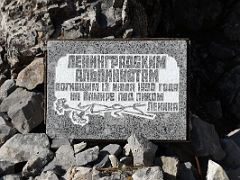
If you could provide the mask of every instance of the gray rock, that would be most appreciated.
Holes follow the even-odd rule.
[[[147,167],[139,169],[132,175],[132,179],[135,180],[163,180],[163,173],[160,167],[154,166],[156,167],[152,166],[154,167]]]
[[[129,144],[126,144],[124,147],[124,152],[125,156],[129,156],[131,152],[131,150]]]
[[[66,21],[62,24],[62,27],[65,40],[66,39],[76,39],[84,36],[85,35],[84,32],[84,26],[82,21],[80,20],[83,19],[83,16],[77,16],[79,17],[75,17]]]
[[[93,167],[92,172],[92,180],[111,180],[111,176],[109,176],[109,173],[105,173],[101,171],[101,172],[97,170],[96,171],[96,167]]]
[[[193,115],[192,118],[192,126],[191,139],[193,147],[196,152],[199,156],[210,156],[215,160],[219,161],[223,159],[225,155],[225,153],[222,148],[219,139],[219,137],[213,125],[209,124],[208,123],[203,121],[198,117],[195,115]]]
[[[88,179],[90,180],[92,177],[92,168],[84,167],[77,167],[76,170],[77,171],[73,178],[71,179],[74,180],[82,180],[80,179],[84,180],[84,179],[88,180]]]
[[[104,177],[93,179],[94,180],[111,180],[111,176],[104,176]]]
[[[0,176],[3,175],[14,173],[15,168],[14,167],[14,163],[12,163],[8,161],[1,161],[0,159]]]
[[[120,145],[116,144],[110,144],[104,147],[104,148],[100,150],[98,159],[95,165],[96,167],[101,168],[102,168],[109,165],[109,157],[108,157],[111,153],[111,155],[115,155],[118,156],[122,151],[122,149]]]
[[[120,162],[119,161],[115,155],[109,155],[109,157],[111,164],[113,168],[118,168],[120,166]]]
[[[1,56],[0,57],[0,66],[3,65],[3,60]]]
[[[124,38],[131,38],[133,33],[133,29],[128,29],[124,32],[123,37]]]
[[[31,49],[36,45],[42,46],[45,39],[54,31],[50,17],[47,11],[47,3],[43,1],[37,1],[33,3],[26,0],[19,2],[16,0],[12,0],[11,2],[4,0],[0,5],[2,10],[1,13],[1,28],[3,33],[6,38],[8,60],[11,67],[16,67],[19,65],[24,65],[28,63],[32,60],[31,58],[35,56],[39,52],[31,52]]]
[[[133,164],[133,158],[131,157],[123,157],[120,159],[120,163],[126,166],[132,166]]]
[[[108,30],[107,28],[113,29],[119,27],[121,25],[122,15],[121,9],[116,8],[116,10],[113,6],[113,2],[111,1],[105,1],[104,4],[103,2],[99,8],[99,11],[100,9],[103,16],[101,18],[97,18],[96,21],[97,24],[101,30],[105,29],[107,32]],[[99,15],[98,13],[97,11],[97,15]]]
[[[87,145],[88,144],[84,142],[80,142],[82,143],[74,144],[74,153],[76,154],[80,152],[84,149],[85,149]]]
[[[47,153],[50,146],[48,138],[46,134],[33,134],[29,133],[31,134],[16,134],[5,143],[3,145],[0,149],[0,159],[6,161],[12,162],[13,163],[17,163],[21,162],[28,161],[31,157],[36,156],[39,154],[43,154]]]
[[[0,177],[0,180],[21,180],[22,179],[20,175],[12,174],[8,174],[10,175],[6,175],[2,177]]]
[[[111,175],[110,180],[128,180],[129,179],[128,174],[123,171],[121,172],[113,172]]]
[[[164,173],[164,177],[167,179],[171,180],[176,179],[177,173],[178,173],[179,165],[179,160],[175,157],[165,156],[161,156],[160,158],[162,166],[161,166]]]
[[[75,166],[71,166],[64,175],[63,177],[62,175],[62,179],[72,179],[76,173],[77,171],[76,172],[76,167]]]
[[[113,0],[113,7],[116,8],[122,8],[124,1],[125,0]]]
[[[54,159],[48,164],[45,166],[43,171],[52,171],[56,174],[61,176],[61,175],[65,174],[68,169],[76,164],[75,161],[73,148],[69,145],[63,145],[56,151]]]
[[[95,167],[100,168],[102,168],[110,166],[110,165],[109,156],[108,158],[109,154],[107,151],[100,152],[102,151],[100,151],[98,158],[95,164]]]
[[[191,163],[189,162],[185,162],[187,163],[181,163],[179,166],[179,171],[178,176],[179,180],[195,180],[196,178],[194,177],[194,173],[195,174]]]
[[[16,81],[16,85],[18,86],[28,88],[26,89],[31,90],[33,89],[44,82],[44,59],[42,58],[37,58],[26,67],[19,73]]]
[[[99,152],[99,148],[100,147],[96,146],[92,148],[90,148],[75,155],[76,157],[76,165],[78,166],[82,166],[94,161],[98,159]]]
[[[0,90],[0,104],[4,98],[5,99],[10,93],[12,93],[16,88],[15,81],[12,79],[8,79],[10,80],[7,80],[1,85]]]
[[[3,143],[4,143],[15,134],[17,133],[15,132],[17,132],[15,128],[13,128],[6,124],[7,125],[0,125],[0,148]]]
[[[228,134],[227,136],[232,140],[240,147],[240,129],[237,129],[233,131]]]
[[[228,176],[227,176],[225,171],[224,170],[220,165],[216,163],[211,160],[209,160],[208,163],[208,167],[207,171],[206,180],[229,180]]]
[[[119,156],[122,151],[122,149],[120,145],[116,144],[110,144],[106,146],[100,151],[106,151],[110,154],[112,155]]]
[[[155,154],[157,150],[157,146],[151,142],[148,141],[145,137],[141,136],[131,135],[127,140],[130,148],[133,155],[133,161],[135,166],[143,165],[147,166],[151,166],[153,163],[155,156]]]
[[[1,113],[0,116],[0,125],[7,125],[7,123],[5,119],[2,115]]]
[[[52,141],[51,145],[51,149],[57,149],[63,145],[71,145],[70,140],[66,138],[62,137],[56,137],[58,138],[53,138]]]
[[[0,86],[4,83],[7,78],[5,75],[1,74],[0,75]]]
[[[45,172],[42,172],[40,176],[38,176],[33,180],[59,180],[59,179],[56,174],[53,173],[55,172],[49,171]]]
[[[116,37],[112,36],[108,36],[106,37],[102,38],[104,39],[114,39]]]
[[[225,139],[227,138],[223,139],[222,138],[221,142],[224,152],[225,150],[226,155],[224,159],[222,160],[223,166],[226,167],[233,169],[239,167],[240,167],[240,147],[236,144],[235,143],[235,142],[230,139]]]
[[[29,159],[27,163],[25,165],[22,170],[22,176],[26,177],[30,177],[32,176],[34,177],[40,174],[43,168],[49,161],[53,159],[54,154],[50,151],[42,153],[41,154],[35,155]]]
[[[37,127],[43,120],[43,116],[44,116],[42,103],[43,101],[43,96],[41,93],[31,92],[21,88],[18,88],[6,98],[3,101],[0,106],[0,111],[3,112],[7,112],[12,121],[13,126],[20,132],[22,133],[26,133],[30,132],[33,128]]]

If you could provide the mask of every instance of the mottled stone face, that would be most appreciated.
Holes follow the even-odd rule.
[[[142,135],[151,140],[187,140],[187,134],[187,40],[115,40],[84,40],[82,41],[48,41],[48,48],[47,75],[47,110],[46,114],[47,134],[52,137],[61,136],[66,136],[70,138],[81,139],[125,140],[133,133]]]

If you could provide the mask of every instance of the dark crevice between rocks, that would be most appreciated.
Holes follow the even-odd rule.
[[[42,123],[33,129],[32,128],[31,133],[43,133],[44,132],[45,134],[46,130],[46,123],[45,125],[43,121]]]
[[[21,173],[23,168],[27,162],[28,161],[23,161],[25,162],[20,162],[16,164],[15,164],[14,168],[15,166],[15,173]]]
[[[55,30],[53,34],[49,37],[53,39],[54,39],[60,36],[61,36],[62,28],[62,23],[66,20],[70,19],[76,16],[77,15],[77,11],[76,13],[73,2],[68,0],[67,2],[67,6],[63,8],[53,8],[49,10],[48,11],[50,15],[50,18],[53,24]]]

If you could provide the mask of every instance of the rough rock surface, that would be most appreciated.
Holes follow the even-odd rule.
[[[0,159],[6,161],[12,162],[13,163],[17,163],[21,162],[28,161],[31,157],[36,156],[39,154],[43,154],[47,155],[49,152],[50,143],[46,134],[35,134],[31,133],[29,134],[17,134],[15,135],[6,142],[0,149]]]
[[[161,165],[162,169],[163,173],[164,171],[164,175],[166,179],[173,179],[173,177],[176,177],[178,172],[179,165],[179,161],[176,157],[162,156],[161,155],[160,159],[162,166]]]
[[[43,170],[44,172],[47,171],[52,171],[58,175],[63,175],[70,167],[75,165],[76,164],[74,154],[73,148],[69,145],[63,145],[56,151],[54,159],[49,163],[47,164]]]
[[[132,175],[132,179],[135,180],[154,180],[158,179],[159,180],[163,180],[163,173],[160,167],[156,167],[152,166],[154,167],[147,167],[140,169],[139,169]]]
[[[79,166],[85,165],[98,159],[99,152],[99,148],[100,147],[96,146],[95,147],[87,149],[87,150],[80,152],[75,155],[76,157],[76,164]]]
[[[109,154],[117,156],[120,155],[121,151],[122,153],[122,149],[120,145],[116,144],[110,144],[106,146],[102,149],[100,150],[103,151],[107,151]]]
[[[222,139],[221,142],[223,148],[226,154],[225,158],[222,161],[222,165],[223,163],[224,167],[226,167],[234,169],[238,167],[240,167],[240,147],[236,144],[235,143],[235,142],[230,139]]]
[[[89,180],[87,179],[92,179],[92,168],[87,167],[83,167],[79,166],[81,167],[76,167],[72,168],[74,167],[69,168],[69,169],[65,175],[64,176],[65,179],[79,180],[84,179]]]
[[[62,137],[59,137],[52,139],[51,148],[53,149],[57,149],[63,145],[71,145],[70,140],[66,138]]]
[[[210,160],[208,162],[208,168],[207,173],[206,180],[229,180],[228,175],[227,177],[226,173],[222,167],[216,163]]]
[[[111,166],[114,168],[118,168],[120,166],[120,162],[119,161],[115,155],[109,155],[110,163],[111,161]]]
[[[234,143],[236,143],[240,148],[240,129],[237,129],[231,132],[227,135],[230,139],[234,141]]]
[[[0,111],[3,112],[7,112],[12,121],[11,121],[13,125],[18,131],[22,133],[26,133],[30,132],[33,128],[37,127],[43,120],[43,106],[42,104],[43,96],[41,93],[31,92],[21,88],[17,88],[14,92],[11,93],[8,97],[4,99],[0,106]]]
[[[0,177],[0,180],[21,180],[22,179],[20,175],[12,174],[8,174],[10,175],[6,175],[2,177]]]
[[[16,85],[22,87],[29,89],[27,90],[31,90],[38,86],[39,85],[43,83],[44,79],[44,59],[42,58],[37,58],[26,67],[19,73],[16,81]]]
[[[41,172],[44,167],[49,161],[53,159],[54,154],[50,151],[47,152],[41,153],[40,153],[31,157],[25,165],[22,170],[22,176],[25,177],[33,177],[41,173]]]
[[[192,129],[192,134],[191,138],[193,146],[195,150],[198,154],[200,156],[212,156],[212,158],[219,161],[223,159],[225,155],[225,153],[222,148],[219,139],[219,137],[216,131],[215,130],[214,126],[203,121],[198,117],[197,116],[193,116],[192,121],[192,125],[193,131]]]
[[[150,142],[144,137],[137,136],[134,134],[135,135],[131,135],[128,139],[128,144],[130,148],[133,155],[133,159],[134,165],[138,166],[140,165],[151,166],[153,163],[155,155],[157,148],[157,146],[151,142]]]
[[[85,148],[86,148],[87,144],[88,143],[82,142],[81,143],[75,144],[74,147],[74,153],[76,154],[80,152]]]
[[[14,167],[14,163],[12,163],[8,161],[4,161],[0,160],[0,176],[8,174],[14,173],[15,169]]]
[[[101,168],[106,166],[109,165],[109,155],[114,155],[118,156],[122,151],[122,149],[120,145],[116,144],[110,144],[104,147],[104,148],[100,150],[98,159],[95,165],[96,167]]]
[[[6,124],[7,125],[0,125],[0,148],[1,146],[4,142],[5,142],[10,138],[17,132],[15,128],[13,128]]]
[[[56,174],[55,175],[52,171],[49,171],[41,173],[41,175],[36,177],[34,180],[59,180],[59,179]]]
[[[185,162],[187,163],[183,163],[179,165],[179,171],[178,175],[179,179],[194,180],[196,179],[194,175],[194,172],[192,164],[189,162]]]
[[[8,79],[10,80],[7,80],[1,85],[0,90],[0,104],[4,98],[5,98],[12,92],[16,89],[15,81],[12,79]]]

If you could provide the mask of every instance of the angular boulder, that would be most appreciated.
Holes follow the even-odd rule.
[[[160,159],[162,165],[162,169],[164,173],[165,178],[168,179],[176,178],[179,168],[179,160],[175,157],[165,156],[161,156]]]
[[[26,133],[30,132],[33,128],[37,127],[43,120],[44,113],[43,112],[43,96],[41,93],[31,92],[21,88],[17,88],[14,92],[11,93],[8,97],[4,99],[0,106],[0,111],[3,112],[7,112],[9,117],[11,118],[13,126],[20,132],[22,133]]]
[[[56,174],[61,176],[61,175],[65,174],[68,169],[72,166],[76,165],[73,148],[69,145],[63,145],[56,151],[54,159],[50,162],[44,167],[43,172],[48,171],[52,171]]]
[[[33,89],[44,82],[44,58],[36,58],[35,60],[26,67],[19,73],[16,81],[16,85],[18,86],[28,88],[26,89],[31,90]]]
[[[100,147],[96,146],[92,148],[90,148],[75,155],[76,157],[76,165],[78,166],[82,166],[94,161],[98,159],[99,152],[99,148]]]
[[[139,166],[142,165],[147,166],[151,166],[153,163],[155,156],[155,154],[157,150],[157,146],[151,142],[146,139],[145,137],[141,136],[137,136],[134,134],[135,135],[131,135],[127,140],[133,156],[133,162],[135,166]]]
[[[14,80],[12,79],[8,79],[10,80],[7,80],[1,85],[0,90],[0,104],[4,98],[5,99],[10,93],[12,93],[16,88],[16,84]]]
[[[76,154],[82,151],[87,145],[88,144],[84,142],[80,142],[82,143],[74,144],[74,153]]]
[[[30,158],[23,168],[22,171],[22,176],[26,178],[33,176],[34,177],[40,174],[43,168],[49,161],[53,159],[54,154],[49,150],[48,152],[41,153]]]
[[[0,176],[8,174],[14,173],[15,169],[14,167],[14,163],[8,162],[10,161],[1,161],[0,159]]]
[[[5,143],[4,143],[0,149],[0,159],[6,161],[12,162],[13,163],[17,163],[27,161],[32,157],[34,156],[38,156],[38,154],[43,154],[47,155],[48,154],[50,145],[49,140],[46,134],[41,134],[32,133],[28,134],[16,134]]]
[[[225,158],[222,161],[222,165],[225,167],[233,169],[240,167],[240,148],[233,140],[225,138],[226,139],[222,139],[221,142],[223,148],[226,154]]]
[[[220,161],[225,157],[225,153],[221,146],[220,142],[219,137],[215,129],[214,125],[212,125],[208,123],[201,120],[198,116],[194,115],[192,117],[192,126],[191,139],[192,145],[196,153],[200,156],[210,156],[215,160]]]
[[[0,125],[0,148],[3,143],[4,143],[16,133],[17,133],[16,129],[11,127],[10,126],[6,124],[7,125]]]
[[[211,160],[209,160],[208,163],[208,167],[207,171],[206,180],[230,180],[227,175],[223,168],[218,164]]]
[[[110,144],[104,147],[104,148],[100,150],[98,159],[95,166],[99,168],[105,167],[105,166],[109,165],[109,155],[113,155],[118,156],[122,151],[122,149],[120,145],[116,144]]]

